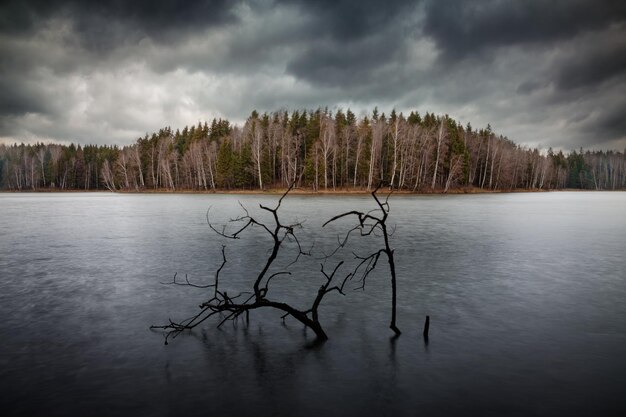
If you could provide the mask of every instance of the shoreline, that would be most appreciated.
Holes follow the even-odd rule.
[[[269,188],[264,190],[239,189],[235,190],[222,189],[212,190],[178,190],[156,189],[132,190],[118,190],[114,191],[106,190],[70,190],[48,189],[10,190],[0,190],[0,193],[14,194],[25,193],[108,193],[131,194],[196,194],[200,195],[205,194],[228,195],[283,195],[287,190],[287,188]],[[420,196],[433,195],[500,194],[529,193],[564,192],[586,192],[606,191],[613,192],[626,191],[626,190],[594,190],[572,189],[526,189],[504,190],[489,190],[471,187],[466,188],[452,189],[445,192],[442,190],[413,191],[405,190],[393,190],[392,195]],[[296,195],[325,196],[349,196],[370,195],[372,191],[364,189],[355,189],[315,190],[303,188],[293,188],[289,194]],[[382,195],[390,193],[387,188],[381,188],[378,193]]]

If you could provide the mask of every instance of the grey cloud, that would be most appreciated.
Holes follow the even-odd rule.
[[[290,61],[287,66],[287,71],[296,76],[319,85],[348,87],[365,83],[377,82],[373,78],[377,70],[389,62],[403,59],[402,52],[392,47],[386,47],[392,39],[374,37],[356,42],[345,43],[325,42],[315,42]]]
[[[517,93],[525,95],[530,94],[540,89],[546,85],[545,83],[536,81],[524,81],[523,83],[519,84],[516,90]]]
[[[388,1],[383,5],[378,1],[330,1],[298,2],[310,19],[309,23],[305,29],[309,35],[309,41],[301,47],[297,54],[288,58],[287,72],[299,78],[319,86],[334,86],[348,89],[362,84],[375,82],[374,78],[379,77],[381,69],[393,62],[399,69],[405,61],[407,45],[414,40],[416,31],[414,18],[417,11],[417,3],[409,1]]]
[[[626,89],[626,80],[604,84],[595,89],[591,89],[583,95],[577,94],[574,89],[566,92],[571,99],[549,104],[535,103],[539,109],[550,115],[549,123],[541,124],[532,128],[537,131],[545,130],[551,126],[552,134],[548,137],[550,145],[568,149],[588,148],[603,149],[623,149],[626,145],[626,120],[624,116],[626,112],[626,101],[623,94]]]
[[[363,0],[359,1],[345,0],[302,0],[298,1],[282,0],[277,0],[276,4],[289,5],[298,5],[304,13],[313,16],[315,20],[315,26],[311,28],[311,35],[315,35],[345,42],[369,36],[396,24],[404,12],[413,10],[418,2],[407,0],[389,0],[382,3],[377,0]]]
[[[616,39],[612,39],[603,44],[597,44],[589,45],[589,50],[582,53],[579,48],[570,58],[559,63],[559,67],[556,70],[555,84],[560,89],[567,90],[582,87],[591,87],[615,77],[626,73],[626,29],[619,34],[623,37]]]
[[[585,124],[583,129],[586,139],[585,143],[601,143],[612,140],[624,138],[626,130],[626,103],[623,103],[621,106],[597,109],[599,113],[597,117],[589,121],[589,123]]]
[[[530,44],[546,44],[571,37],[581,32],[605,28],[614,22],[624,22],[626,18],[626,3],[620,0],[556,0],[548,2],[541,0],[531,0],[520,2],[495,0],[473,1],[445,1],[429,0],[425,6],[424,34],[433,38],[443,53],[443,57],[449,60],[455,60],[482,53],[485,49],[493,47]]]
[[[171,37],[178,37],[209,25],[217,25],[235,22],[233,10],[238,3],[226,0],[190,0],[183,3],[175,0],[139,0],[129,1],[101,0],[94,2],[75,0],[54,1],[40,0],[10,0],[0,5],[0,32],[7,34],[27,35],[37,31],[40,24],[50,19],[67,19],[73,23],[74,29],[84,47],[89,50],[106,51],[113,49],[121,43],[137,41],[146,36],[165,43]]]
[[[180,68],[195,71],[222,73],[252,74],[269,68],[274,71],[282,70],[286,59],[310,41],[302,29],[305,25],[309,24],[309,20],[295,11],[277,7],[263,10],[241,10],[238,15],[239,24],[224,30],[199,31],[176,44],[167,46],[156,44],[148,40],[143,40],[141,58],[146,60],[156,72],[167,72]],[[130,55],[134,52],[130,50],[125,55]]]
[[[576,114],[568,119],[568,124],[574,124],[578,123],[583,122],[589,118],[590,114],[589,112],[583,112]]]
[[[270,70],[279,73],[284,70],[287,74],[318,87],[335,87],[344,91],[351,90],[352,95],[363,96],[362,85],[372,90],[372,96],[380,91],[393,94],[401,90],[399,84],[409,45],[414,39],[414,14],[407,13],[416,9],[411,2],[391,2],[389,6],[381,9],[378,2],[289,2],[277,1],[272,8],[261,9],[259,2],[251,5],[252,15],[238,16],[240,25],[227,31],[196,34],[193,42],[176,45],[167,50],[161,47],[154,48],[155,54],[148,53],[143,55],[156,70],[165,72],[180,68],[196,71],[224,72],[250,75],[257,71]],[[394,73],[386,74],[391,62],[395,69]],[[386,85],[392,88],[380,89],[371,85]],[[381,74],[391,79],[381,80]]]
[[[11,116],[20,115],[26,113],[48,113],[50,109],[46,101],[42,96],[37,88],[27,81],[14,77],[2,77],[0,80],[0,91],[3,91],[0,95],[0,115],[6,115]]]

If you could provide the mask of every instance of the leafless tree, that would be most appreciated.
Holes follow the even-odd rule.
[[[361,284],[356,289],[364,289],[367,276],[374,270],[381,255],[386,255],[390,267],[392,288],[392,309],[391,328],[398,336],[400,332],[396,325],[396,277],[393,253],[389,243],[390,234],[386,223],[389,211],[388,197],[382,202],[376,195],[377,188],[372,194],[379,208],[380,216],[372,212],[364,213],[357,211],[352,211],[333,217],[324,226],[345,217],[357,216],[359,224],[348,231],[339,246],[345,247],[352,232],[359,231],[362,236],[374,235],[376,231],[381,231],[384,238],[384,247],[367,256],[356,256],[358,262],[350,272],[339,274],[344,261],[336,262],[332,270],[328,270],[325,266],[339,248],[330,255],[324,256],[320,271],[323,278],[321,284],[308,308],[300,308],[288,303],[272,298],[271,290],[278,277],[292,274],[286,269],[273,272],[276,260],[285,243],[290,242],[295,246],[295,257],[292,264],[298,261],[300,257],[310,255],[303,248],[295,232],[301,227],[301,223],[284,224],[280,219],[279,212],[282,202],[294,185],[291,185],[273,208],[261,205],[260,209],[271,214],[271,222],[264,222],[255,217],[242,205],[243,214],[229,222],[230,227],[234,227],[234,231],[227,231],[227,224],[220,228],[210,221],[210,208],[207,212],[207,222],[212,231],[226,239],[239,239],[247,229],[255,227],[264,231],[271,239],[272,245],[267,258],[254,279],[251,291],[230,295],[222,289],[221,274],[227,264],[226,246],[221,246],[222,261],[214,276],[212,283],[204,285],[194,284],[186,275],[184,281],[177,279],[177,275],[167,284],[187,286],[211,290],[210,298],[199,305],[199,311],[189,318],[179,321],[170,320],[167,324],[150,326],[164,332],[166,345],[170,338],[174,338],[183,332],[194,328],[212,317],[220,316],[218,327],[229,321],[237,321],[243,314],[248,322],[250,311],[261,308],[270,308],[282,312],[282,319],[291,317],[313,331],[317,341],[326,341],[328,337],[320,322],[319,309],[325,296],[333,292],[345,295],[344,289],[347,283],[354,278]]]
[[[454,155],[450,161],[450,166],[448,174],[446,180],[444,189],[444,193],[447,193],[451,185],[459,174],[461,170],[462,166],[463,155]]]
[[[109,161],[110,160],[105,160],[103,164],[102,171],[102,175],[105,187],[111,191],[116,191],[115,176],[114,172]]]
[[[319,146],[323,165],[324,174],[324,189],[328,190],[328,171],[329,157],[332,153],[333,157],[336,153],[335,151],[336,139],[336,129],[334,120],[330,116],[323,114],[321,118],[320,125],[321,125],[320,130]]]
[[[356,147],[354,159],[354,165],[353,188],[357,188],[358,170],[360,162],[360,159],[364,146],[366,134],[366,129],[362,126],[356,130]]]
[[[393,126],[391,126],[391,137],[393,145],[393,163],[391,171],[390,189],[393,189],[398,168],[398,161],[402,138],[405,136],[404,132],[401,132],[404,126],[402,115],[392,120]]]
[[[439,132],[437,136],[437,140],[436,155],[431,186],[431,190],[435,188],[437,178],[441,147],[443,136],[443,130],[445,118],[442,117]]]
[[[129,177],[128,173],[129,169],[129,164],[130,158],[126,155],[131,153],[131,149],[127,147],[121,150],[118,160],[117,158],[117,167],[121,172],[124,179],[124,184],[126,189],[130,189]]]
[[[382,151],[383,139],[385,126],[382,120],[373,120],[371,125],[372,137],[370,149],[370,158],[368,176],[367,190],[370,191],[373,185],[377,182],[376,179],[378,164]]]
[[[144,176],[143,174],[141,157],[140,152],[140,148],[139,144],[133,147],[133,151],[131,154],[131,158],[137,169],[139,177],[139,183],[138,185],[143,189],[145,186]]]

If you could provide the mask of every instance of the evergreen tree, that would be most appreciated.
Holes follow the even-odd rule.
[[[217,156],[216,171],[216,185],[221,188],[229,189],[235,186],[235,156],[233,151],[231,141],[228,139],[224,139],[220,145]]]

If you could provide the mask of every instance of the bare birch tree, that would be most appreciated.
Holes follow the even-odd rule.
[[[435,163],[433,171],[432,183],[431,184],[431,189],[435,188],[438,172],[439,163],[441,146],[443,138],[443,131],[445,118],[442,116],[438,135],[437,136],[436,148]]]

